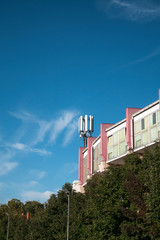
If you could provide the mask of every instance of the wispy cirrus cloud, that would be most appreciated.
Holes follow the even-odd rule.
[[[2,136],[0,134],[0,143],[2,140]]]
[[[119,66],[109,70],[105,75],[116,71],[130,66],[135,65],[139,63],[145,62],[146,61],[160,54],[160,47],[157,48],[143,57],[130,62]]]
[[[17,140],[18,138],[18,140],[22,138],[23,136],[27,134],[28,130],[27,132],[28,129],[24,129],[31,126],[31,124],[34,124],[34,128],[35,128],[34,132],[34,136],[31,143],[32,145],[36,145],[38,143],[43,141],[46,134],[48,132],[52,125],[53,124],[52,121],[48,121],[48,122],[44,120],[40,119],[33,114],[28,112],[29,111],[21,110],[22,111],[13,112],[9,111],[9,114],[17,119],[21,120],[23,124],[23,126],[19,129],[18,134]],[[36,134],[35,132],[36,130]]]
[[[0,149],[3,149],[0,152],[0,176],[8,173],[18,166],[18,161],[13,161],[19,153],[26,153],[24,154],[34,153],[43,156],[48,156],[52,154],[52,152],[48,151],[59,136],[59,135],[63,133],[62,138],[62,145],[66,146],[71,140],[71,138],[76,130],[76,126],[78,111],[71,110],[61,111],[58,116],[47,121],[47,120],[42,119],[31,113],[23,110],[24,111],[9,112],[10,115],[17,119],[21,120],[21,125],[15,133],[15,137],[11,136],[8,142],[1,138]],[[39,173],[39,179],[43,177],[44,172]]]
[[[36,182],[38,181],[32,180],[26,183],[22,183],[22,186],[20,186],[20,183],[18,187],[24,190],[25,189],[30,189],[35,187],[40,183]]]
[[[34,175],[34,178],[39,179],[37,180],[44,178],[46,174],[46,172],[38,169],[31,169],[29,172],[29,176],[30,174],[33,178]]]
[[[28,126],[33,123],[35,124],[34,133],[32,137],[32,139],[30,139],[30,143],[33,147],[39,143],[44,141],[47,136],[48,140],[48,143],[55,143],[56,139],[65,129],[69,129],[67,128],[72,125],[74,127],[74,131],[72,130],[72,134],[76,130],[73,123],[78,115],[78,112],[74,110],[65,110],[60,113],[59,116],[48,121],[39,118],[32,114],[25,111],[13,112],[9,112],[10,114],[16,118],[28,123]],[[65,142],[66,146],[68,142],[69,144],[71,132],[67,131],[64,134]],[[22,130],[23,131],[25,135],[26,133],[22,128]],[[22,148],[24,147],[22,146],[18,146]]]
[[[26,149],[26,145],[22,143],[15,143],[11,144],[13,143],[8,143],[7,146],[11,147],[17,150],[25,150]]]
[[[53,153],[44,149],[34,148],[29,148],[29,151],[32,152],[36,153],[40,155],[50,155]]]
[[[77,163],[73,163],[72,162],[71,167],[69,171],[69,174],[73,174],[73,173],[78,171],[78,164]]]
[[[18,163],[16,162],[6,161],[4,162],[0,161],[0,173],[1,177],[3,175],[5,175],[11,171],[18,166]]]
[[[0,152],[0,173],[1,177],[3,175],[5,175],[11,171],[18,166],[18,162],[14,162],[16,161],[12,162],[11,160],[15,155],[15,153],[11,151],[7,151],[9,152]]]
[[[148,54],[143,57],[136,60],[127,64],[128,66],[131,65],[132,65],[143,62],[150,59],[151,58],[156,56],[160,54],[160,47],[158,47],[158,48],[154,50]]]
[[[40,155],[48,155],[52,154],[51,152],[44,149],[33,148],[25,144],[21,143],[15,143],[11,144],[13,143],[9,143],[6,145],[16,150],[24,151],[28,152],[32,152],[37,153]]]
[[[34,191],[23,191],[22,193],[21,191],[22,201],[32,201],[34,200],[42,202],[42,203],[48,200],[51,194],[53,194],[53,192],[49,191],[42,192]]]
[[[100,0],[102,1],[97,1],[100,8],[104,11],[110,16],[114,18],[124,18],[133,21],[150,21],[152,20],[160,17],[160,3],[156,3],[155,1],[151,0]]]
[[[66,146],[71,140],[74,134],[78,128],[78,120],[76,119],[68,125],[67,129],[67,133],[64,138],[63,145],[64,146]]]
[[[63,165],[62,172],[68,172],[68,174],[74,174],[72,173],[77,172],[78,168],[78,163],[72,162],[68,162],[70,163],[66,163]]]
[[[36,119],[34,115],[26,111],[22,110],[23,111],[13,112],[9,111],[9,114],[18,119],[20,119],[26,121],[35,121]]]
[[[4,184],[3,182],[0,182],[0,190],[3,188]]]
[[[54,124],[52,120],[48,122],[43,120],[38,120],[37,123],[39,127],[37,131],[37,134],[35,138],[32,143],[34,145],[35,145],[40,142],[43,142],[46,136],[53,126],[53,124]]]
[[[59,134],[66,128],[70,127],[69,126],[77,115],[77,112],[73,111],[64,111],[61,116],[54,121],[54,124],[53,128],[51,132],[50,139],[51,142],[54,142]],[[66,138],[68,138],[68,140],[70,140],[69,139],[68,135],[70,135],[70,131],[69,133],[68,131],[65,137]],[[65,142],[67,143],[70,141],[67,141]],[[75,132],[75,129],[74,130]]]

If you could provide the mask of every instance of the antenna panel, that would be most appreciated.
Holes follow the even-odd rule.
[[[80,116],[79,121],[79,133],[83,132],[84,128],[83,130],[83,116]]]
[[[94,118],[91,114],[89,117],[89,130],[90,132],[94,132]]]
[[[88,115],[85,115],[85,129],[84,129],[86,133],[88,130]]]
[[[86,149],[87,145],[87,138],[92,136],[92,132],[94,131],[94,117],[91,115],[87,116],[89,115],[85,115],[84,119],[83,116],[80,116],[79,119],[79,130],[80,138],[84,137],[83,138],[84,146]]]

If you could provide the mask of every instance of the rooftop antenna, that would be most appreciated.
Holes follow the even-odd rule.
[[[79,121],[79,130],[80,138],[83,138],[84,147],[86,148],[87,146],[87,138],[91,136],[92,136],[92,132],[94,131],[94,118],[91,114],[88,118],[88,115],[85,115],[84,119],[83,116],[80,116]]]

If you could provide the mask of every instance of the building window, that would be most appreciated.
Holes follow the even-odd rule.
[[[109,136],[108,139],[107,152],[108,150],[108,160],[110,160],[117,157],[122,155],[126,153],[127,149],[126,151],[126,128],[123,128],[118,131],[114,132],[113,135]]]
[[[84,184],[87,180],[88,171],[87,166],[87,156],[85,156],[84,159],[84,174],[83,178]]]
[[[156,124],[156,112],[152,114],[152,123],[153,125]]]
[[[140,139],[136,141],[136,146],[137,148],[141,146],[141,139]]]
[[[140,120],[134,123],[134,133],[137,134],[141,131],[141,121]]]
[[[92,168],[93,172],[95,172],[99,170],[99,165],[103,159],[102,158],[100,150],[100,143],[95,147],[93,147],[93,158],[92,165],[93,163]]]
[[[141,129],[144,130],[145,128],[145,123],[144,119],[145,118],[141,119]]]
[[[111,151],[108,155],[108,158],[109,160],[112,159],[112,153]]]
[[[110,148],[113,144],[113,136],[109,136],[111,137],[108,137],[108,145]]]
[[[159,110],[154,112],[153,112],[149,114],[145,117],[136,122],[134,122],[134,144],[135,148],[138,148],[142,146],[146,146],[147,144],[155,142],[159,138],[158,133],[159,130],[160,132],[159,115]]]

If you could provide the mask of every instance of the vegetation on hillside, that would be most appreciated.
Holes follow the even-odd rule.
[[[95,174],[88,182],[85,188],[85,194],[77,193],[72,190],[71,184],[66,183],[60,191],[56,194],[52,194],[47,202],[43,204],[36,201],[30,201],[23,203],[17,199],[13,199],[6,204],[0,204],[0,240],[5,240],[7,233],[7,226],[8,218],[6,212],[10,217],[9,239],[16,240],[61,240],[66,239],[67,223],[67,209],[68,199],[67,195],[64,191],[66,188],[70,193],[70,226],[69,224],[70,235],[69,239],[76,240],[108,240],[149,239],[160,239],[160,148],[158,144],[152,152],[145,149],[142,159],[135,153],[126,156],[125,165],[121,166],[111,166],[104,172]],[[26,219],[27,212],[30,214],[30,218]]]

